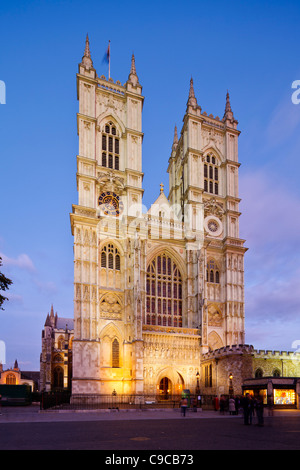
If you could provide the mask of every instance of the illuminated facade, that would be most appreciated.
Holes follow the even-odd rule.
[[[51,307],[50,314],[48,313],[42,333],[42,348],[40,358],[40,391],[71,390],[72,368],[72,345],[74,333],[74,323],[73,319],[60,317],[54,313],[53,305]]]
[[[87,37],[85,50],[77,75],[79,153],[77,157],[77,178],[78,200],[70,216],[74,245],[74,326],[72,394],[110,394],[114,391],[120,394],[174,394],[186,389],[194,390],[197,373],[201,373],[201,358],[204,353],[224,346],[244,343],[244,241],[239,238],[238,149],[239,132],[227,94],[223,119],[204,113],[196,100],[192,79],[180,136],[175,128],[172,150],[166,165],[169,176],[169,193],[167,197],[161,185],[157,199],[146,211],[142,204],[143,191],[142,152],[142,112],[144,99],[133,56],[129,76],[125,84],[98,76],[94,69]]]
[[[39,386],[39,375],[37,372],[27,371],[21,371],[18,364],[18,361],[16,360],[13,368],[11,368],[4,370],[2,365],[0,362],[0,385],[27,385],[31,387],[31,391],[33,392],[37,390]]]

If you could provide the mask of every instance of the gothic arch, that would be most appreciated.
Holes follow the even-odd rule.
[[[116,367],[117,363],[120,368],[122,364],[123,355],[122,352],[122,335],[119,329],[114,323],[110,322],[101,332],[100,337],[100,345],[101,343],[100,352],[100,363],[102,367]],[[116,350],[118,353],[118,358],[116,358]],[[118,348],[116,348],[116,341],[118,344]]]
[[[179,371],[172,367],[168,367],[161,369],[157,374],[156,380],[156,384],[158,392],[159,392],[159,387],[162,380],[162,379],[166,378],[170,380],[171,385],[171,389],[170,394],[177,394],[181,393],[184,388],[185,383],[182,375]]]
[[[117,248],[119,252],[121,257],[125,256],[124,255],[124,251],[122,246],[118,240],[117,239],[113,239],[107,238],[102,241],[99,241],[99,247],[98,245],[99,251],[100,252],[101,252],[104,246],[108,244],[112,244]]]
[[[206,155],[210,155],[214,156],[218,159],[218,163],[221,164],[223,160],[223,158],[221,152],[215,147],[210,144],[205,147],[204,146],[203,152],[203,156],[206,157]]]
[[[119,132],[120,132],[120,139],[122,136],[126,131],[124,124],[117,115],[108,110],[98,116],[97,119],[97,127],[98,127],[100,131],[102,126],[109,121],[113,122],[116,126],[117,127]]]
[[[219,349],[224,346],[221,337],[214,331],[213,331],[209,333],[208,338],[208,343],[209,349],[213,351],[214,350]]]
[[[161,255],[165,253],[166,255],[171,257],[177,265],[180,272],[183,280],[186,279],[186,267],[185,262],[182,255],[181,255],[172,247],[164,247],[163,249],[161,245],[157,246],[155,246],[150,249],[147,255],[147,268],[153,260],[159,255]]]
[[[64,388],[64,372],[62,367],[60,366],[55,366],[53,370],[53,387],[56,388],[60,388],[60,389]]]
[[[60,335],[57,341],[57,349],[60,349],[58,350],[64,349],[65,339],[63,335]]]
[[[115,323],[111,322],[105,326],[102,330],[99,337],[100,341],[105,337],[109,337],[112,342],[114,339],[115,338],[119,338],[117,339],[121,340],[122,336],[121,332]]]

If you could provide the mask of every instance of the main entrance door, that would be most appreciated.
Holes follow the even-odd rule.
[[[163,377],[160,382],[159,387],[159,392],[160,398],[164,399],[168,399],[172,394],[172,385],[171,381],[167,377]]]

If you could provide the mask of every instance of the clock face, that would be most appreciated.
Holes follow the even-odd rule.
[[[222,222],[216,217],[212,215],[209,216],[204,219],[204,227],[210,236],[217,237],[221,235],[223,231]]]
[[[116,193],[109,191],[102,193],[99,198],[99,204],[104,215],[110,215],[119,216],[122,212],[123,208],[123,204],[119,197]]]
[[[212,221],[209,221],[208,226],[209,230],[212,232],[216,232],[218,229],[218,225],[214,220],[210,220]]]

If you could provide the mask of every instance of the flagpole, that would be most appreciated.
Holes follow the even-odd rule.
[[[109,41],[109,80],[110,78],[110,39]]]

